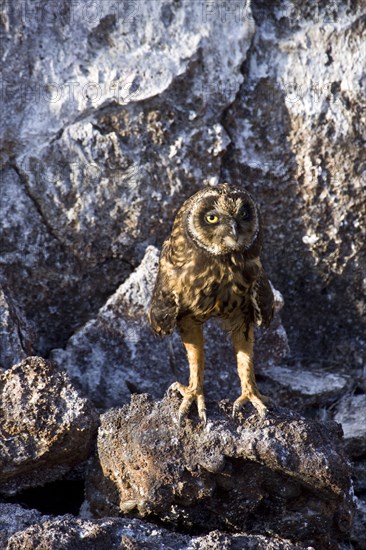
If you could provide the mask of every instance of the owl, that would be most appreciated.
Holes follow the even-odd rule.
[[[192,403],[196,402],[199,418],[206,424],[206,413],[203,386],[204,365],[203,326],[208,319],[216,317],[231,335],[236,355],[237,366],[241,387],[241,394],[233,404],[233,417],[248,400],[261,415],[265,415],[267,398],[261,395],[256,386],[253,363],[254,325],[268,326],[272,318],[274,300],[271,286],[261,263],[262,229],[259,211],[252,197],[244,190],[224,183],[213,187],[204,188],[186,200],[176,215],[170,237],[164,242],[160,256],[159,267],[148,315],[150,325],[156,334],[161,336],[170,335],[177,327],[187,353],[190,373],[188,387],[176,381],[171,387],[183,396],[178,415],[179,423],[186,417]]]

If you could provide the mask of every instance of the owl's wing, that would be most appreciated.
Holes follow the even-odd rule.
[[[262,270],[253,289],[252,296],[252,301],[254,308],[254,314],[256,323],[261,326],[268,327],[272,319],[274,311],[274,298],[271,285],[264,270]]]
[[[176,321],[179,309],[178,301],[174,292],[169,287],[161,265],[159,271],[155,285],[148,315],[149,322],[153,330],[157,335],[164,336],[171,334],[174,330],[176,325]]]

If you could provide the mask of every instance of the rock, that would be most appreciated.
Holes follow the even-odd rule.
[[[39,523],[42,518],[42,514],[36,510],[27,510],[15,504],[0,503],[0,547],[5,550],[8,539],[14,534],[25,529],[31,525]]]
[[[31,342],[32,336],[25,318],[17,309],[14,303],[0,286],[0,369],[6,369],[19,362],[32,352],[32,346]]]
[[[264,418],[243,413],[237,421],[231,418],[231,406],[225,402],[208,407],[208,424],[204,430],[196,421],[189,420],[179,429],[176,418],[180,399],[173,395],[155,403],[146,395],[132,396],[131,405],[102,414],[98,437],[98,459],[91,469],[87,484],[87,498],[92,512],[98,516],[115,515],[128,512],[147,518],[157,517],[181,529],[221,529],[237,532],[250,530],[251,534],[276,535],[304,544],[324,547],[346,538],[350,531],[352,514],[352,497],[349,466],[341,447],[340,431],[335,423],[322,424],[305,420],[300,416],[282,409],[274,409]]]
[[[96,549],[100,550],[119,549],[123,550],[130,549],[158,550],[165,548],[172,550],[215,550],[226,549],[239,550],[243,548],[261,550],[299,550],[303,547],[282,539],[261,536],[240,534],[234,535],[225,534],[216,531],[203,536],[195,536],[173,533],[149,523],[133,518],[108,518],[101,520],[89,520],[67,516],[52,518],[48,516],[43,516],[34,510],[26,510],[16,505],[0,504],[0,541],[4,550],[21,550],[37,548],[47,548],[47,550],[87,550]]]
[[[298,372],[293,369],[283,367],[275,366],[269,372],[268,376],[276,382],[280,384],[288,387],[294,392],[302,394],[304,396],[320,396],[325,394],[335,396],[346,389],[350,382],[347,377],[331,373],[327,373],[316,371],[303,372],[301,377],[298,376]]]
[[[52,350],[51,357],[59,366],[67,370],[72,378],[93,401],[96,406],[106,408],[129,402],[131,393],[140,393],[149,392],[153,397],[160,398],[168,387],[177,379],[186,380],[189,371],[185,352],[178,334],[162,339],[156,337],[147,322],[147,313],[158,268],[159,250],[149,245],[139,266],[109,299],[99,311],[97,317],[89,322],[70,338],[65,348]],[[237,397],[240,386],[235,366],[236,364],[231,342],[224,331],[220,329],[217,322],[209,322],[205,328],[206,360],[206,388],[208,397],[214,399]],[[258,330],[259,338],[256,350],[256,365],[265,370],[282,360],[288,349],[286,335],[277,312],[270,328],[263,332]],[[218,365],[226,365],[228,354],[232,356],[232,368],[218,368]],[[281,296],[277,292],[276,309],[280,309],[283,303]]]
[[[354,545],[355,548],[362,550],[366,550],[366,541],[365,537],[366,527],[366,504],[365,500],[355,498],[356,509],[352,531],[351,536],[351,541]]]
[[[186,550],[220,550],[224,548],[232,550],[289,550],[300,550],[304,548],[302,545],[292,543],[288,540],[281,539],[277,537],[267,537],[259,535],[233,534],[224,534],[216,531],[201,537],[193,537],[191,542]],[[307,550],[313,550],[309,546]]]
[[[366,494],[366,456],[361,457],[355,458],[351,461],[352,467],[352,476],[356,495],[357,494]]]
[[[131,266],[121,259],[111,259],[104,262],[85,265],[76,259],[73,253],[65,249],[64,245],[54,234],[28,189],[24,178],[14,168],[5,168],[1,175],[0,228],[1,238],[0,279],[20,317],[24,317],[31,330],[31,341],[34,352],[43,355],[52,347],[60,346],[69,338],[74,331],[96,312],[109,295],[131,270]],[[11,338],[10,334],[13,329],[9,326],[7,338]],[[22,326],[22,336],[24,341],[25,332]]]
[[[365,421],[366,401],[366,394],[362,394],[358,395],[346,396],[339,401],[334,417],[335,421],[341,423],[344,434],[345,445],[348,452],[351,456],[358,457],[366,454],[366,425]]]
[[[239,70],[254,31],[253,21],[248,17],[244,22],[237,17],[229,17],[224,20],[208,8],[186,1],[179,5],[169,2],[129,4],[120,9],[110,0],[106,0],[101,6],[67,5],[61,14],[54,5],[33,6],[28,0],[22,7],[6,3],[2,21],[3,33],[3,53],[6,59],[18,58],[24,79],[22,88],[12,74],[10,64],[5,67],[3,92],[6,107],[13,110],[13,128],[5,118],[1,128],[10,140],[20,129],[19,146],[33,145],[34,136],[43,142],[54,137],[58,131],[71,125],[81,114],[89,115],[111,104],[122,106],[143,101],[162,94],[171,86],[174,80],[188,71],[190,63],[195,62],[200,55],[208,62],[202,69],[201,80],[190,83],[195,95],[204,96],[202,100],[215,104],[210,96],[215,95],[217,108],[233,99],[242,77]],[[21,43],[13,39],[12,30],[24,27],[24,38]],[[34,57],[35,63],[31,70],[26,64],[27,54]],[[215,41],[218,32],[224,33],[225,41]],[[142,45],[150,46],[150,53],[146,52]],[[164,49],[157,46],[158,42],[165,44]],[[99,71],[103,66],[103,76]]]
[[[149,550],[157,550],[165,547],[178,550],[188,548],[190,537],[184,535],[171,533],[156,526],[133,519],[118,519],[108,518],[97,521],[90,521],[73,518],[72,516],[64,516],[54,519],[50,519],[39,524],[35,524],[15,534],[8,539],[6,550],[20,550],[33,548],[37,545],[48,550],[89,550],[96,547],[101,550],[116,549],[130,549],[145,548]]]
[[[334,373],[315,370],[308,370],[303,368],[301,364],[297,364],[297,368],[274,365],[270,368],[260,370],[261,374],[266,380],[263,387],[276,403],[286,403],[286,406],[290,406],[300,411],[307,410],[311,407],[317,411],[320,407],[325,407],[330,405],[343,394],[352,386],[352,378],[346,375],[341,375]],[[321,409],[319,414],[325,409]]]
[[[4,68],[2,83],[3,115],[0,127],[2,138],[2,190],[5,195],[0,216],[2,238],[1,273],[18,308],[35,328],[34,352],[46,356],[52,348],[64,347],[71,336],[89,320],[95,318],[100,308],[137,266],[147,245],[159,246],[169,232],[174,213],[185,198],[203,185],[226,179],[248,188],[259,199],[267,228],[264,263],[275,286],[284,292],[287,306],[283,312],[293,354],[306,364],[317,356],[321,364],[336,364],[338,370],[360,369],[366,348],[364,324],[365,254],[364,150],[361,117],[364,108],[363,73],[362,1],[355,1],[351,7],[326,3],[317,6],[315,21],[311,2],[293,3],[285,6],[257,1],[233,8],[219,3],[164,0],[132,3],[121,12],[114,1],[105,0],[99,9],[67,2],[61,11],[54,3],[25,1],[20,4],[5,1],[0,22]]]
[[[174,381],[169,362],[169,352],[168,341],[158,341],[147,323],[146,314],[157,270],[159,252],[155,247],[148,247],[140,265],[116,291],[99,311],[97,317],[89,322],[72,337],[65,348],[53,350],[51,357],[59,366],[68,370],[74,381],[77,381],[84,391],[98,407],[104,408],[128,402],[132,391],[151,391],[155,394],[159,394],[165,390],[163,381],[168,384]]]
[[[91,450],[97,423],[97,415],[87,400],[79,395],[64,372],[58,370],[49,362],[37,357],[29,357],[0,375],[0,408],[2,420],[1,424],[0,453],[0,494],[13,494],[25,488],[40,485],[52,480],[59,478],[73,466],[86,460]]]

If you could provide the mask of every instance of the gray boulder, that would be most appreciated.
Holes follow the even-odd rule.
[[[21,550],[39,548],[50,550],[108,550],[112,548],[116,550],[136,549],[153,550],[160,550],[164,548],[171,550],[221,550],[222,548],[234,550],[250,549],[261,550],[302,550],[302,546],[278,538],[241,534],[225,534],[217,531],[201,536],[191,536],[172,532],[147,522],[132,518],[108,518],[97,520],[74,518],[68,515],[54,518],[43,516],[34,510],[27,510],[16,505],[0,504],[0,539],[1,547],[5,550]]]

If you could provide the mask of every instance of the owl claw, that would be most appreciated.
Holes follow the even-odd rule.
[[[178,424],[179,428],[182,427],[183,422],[187,415],[180,412],[178,412]]]
[[[198,412],[199,417],[204,427],[205,427],[207,423],[206,411],[204,397],[202,394],[196,397]]]
[[[194,400],[197,403],[198,415],[204,426],[206,426],[207,421],[205,403],[203,394],[198,394],[197,390],[193,390],[183,385],[178,382],[175,382],[168,388],[168,392],[172,392],[177,391],[182,395],[183,399],[178,412],[178,425],[181,426],[184,419],[188,416],[189,410]]]
[[[190,397],[184,397],[182,402],[179,408],[178,417],[178,425],[180,426],[182,425],[182,421],[187,417],[191,403],[193,402],[193,397],[189,396]]]
[[[178,415],[178,426],[181,427],[183,422],[188,415],[189,410],[185,410],[186,406],[184,402],[183,402],[179,410]],[[198,414],[204,428],[207,424],[207,420],[206,411],[204,410],[202,411],[198,411]],[[183,410],[181,410],[181,408],[183,404],[185,405]]]
[[[179,393],[179,383],[177,382],[175,382],[169,386],[167,390],[167,394],[169,395],[174,392],[178,391]]]
[[[270,399],[258,393],[257,395],[253,395],[253,393],[250,397],[247,395],[241,395],[234,403],[233,408],[232,417],[235,418],[240,410],[247,401],[250,401],[254,407],[257,411],[260,417],[265,417],[267,410],[265,403],[269,403]]]

